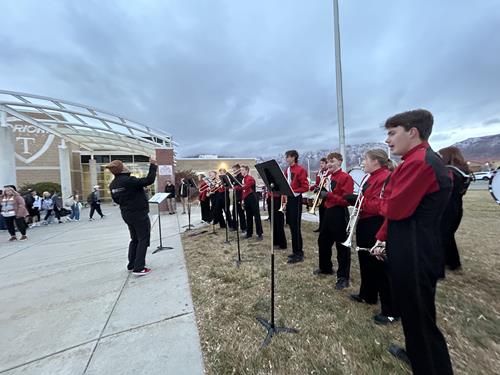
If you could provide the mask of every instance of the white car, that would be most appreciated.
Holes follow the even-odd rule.
[[[492,171],[483,171],[479,172],[475,172],[474,175],[475,179],[478,180],[482,180],[486,181],[490,179],[492,175]]]

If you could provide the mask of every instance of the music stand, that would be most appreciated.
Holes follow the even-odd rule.
[[[260,348],[266,347],[270,342],[274,335],[280,333],[299,333],[297,329],[285,327],[277,327],[275,324],[275,255],[273,243],[273,239],[274,235],[273,231],[274,225],[274,199],[270,199],[271,211],[271,234],[270,238],[271,260],[271,320],[269,321],[261,317],[257,317],[257,321],[263,325],[267,331],[267,335]],[[276,193],[288,196],[293,196],[293,192],[289,184],[275,159],[254,165],[263,180],[271,194]]]
[[[224,214],[226,217],[226,226],[225,231],[226,235],[226,239],[224,243],[229,244],[230,242],[229,240],[228,229],[230,222],[227,214],[229,210],[227,199],[228,195],[226,191],[227,190],[224,190]],[[231,181],[227,175],[220,175],[219,177],[225,189],[226,189],[229,188],[233,188]]]
[[[190,199],[191,193],[191,189],[192,187],[196,188],[196,184],[194,182],[192,178],[188,178],[187,181],[187,199],[188,219],[188,225],[183,226],[184,229],[185,227],[187,232],[188,231],[193,230],[190,228],[194,228],[194,225],[191,224],[191,203]]]
[[[164,247],[162,243],[161,222],[160,204],[167,198],[171,195],[171,193],[167,193],[161,192],[156,194],[147,201],[151,204],[155,204],[157,205],[158,213],[159,235],[160,244],[159,245],[156,250],[151,253],[154,254],[162,250],[170,250],[174,248],[172,247],[166,246]]]
[[[233,204],[235,208],[234,212],[235,214],[235,225],[236,229],[237,245],[237,259],[236,264],[238,268],[241,262],[240,240],[239,227],[239,216],[237,203],[236,190],[234,187],[236,185],[241,187],[242,185],[231,173],[227,172],[229,179],[233,185]]]

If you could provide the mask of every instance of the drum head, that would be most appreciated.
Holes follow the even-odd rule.
[[[490,177],[489,185],[489,189],[490,193],[495,201],[499,204],[500,204],[500,171],[499,173],[500,167],[493,172],[493,174],[491,178]]]
[[[348,172],[354,180],[354,193],[358,193],[361,187],[361,182],[362,184],[363,179],[366,175],[366,173],[360,168],[353,168]]]

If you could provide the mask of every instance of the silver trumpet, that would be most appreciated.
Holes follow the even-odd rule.
[[[352,245],[352,239],[354,234],[354,230],[356,226],[359,216],[364,198],[362,191],[360,189],[360,192],[356,200],[356,202],[350,216],[347,228],[348,234],[347,240],[343,242],[342,245],[347,247],[351,247]]]

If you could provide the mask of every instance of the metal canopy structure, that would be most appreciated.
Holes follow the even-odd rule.
[[[32,125],[61,138],[67,142],[73,143],[90,153],[108,151],[112,152],[121,151],[131,154],[137,154],[152,155],[157,148],[172,148],[177,145],[172,141],[171,135],[143,124],[89,106],[47,97],[10,91],[0,90],[0,110],[8,114],[7,120],[9,124],[23,123]]]

